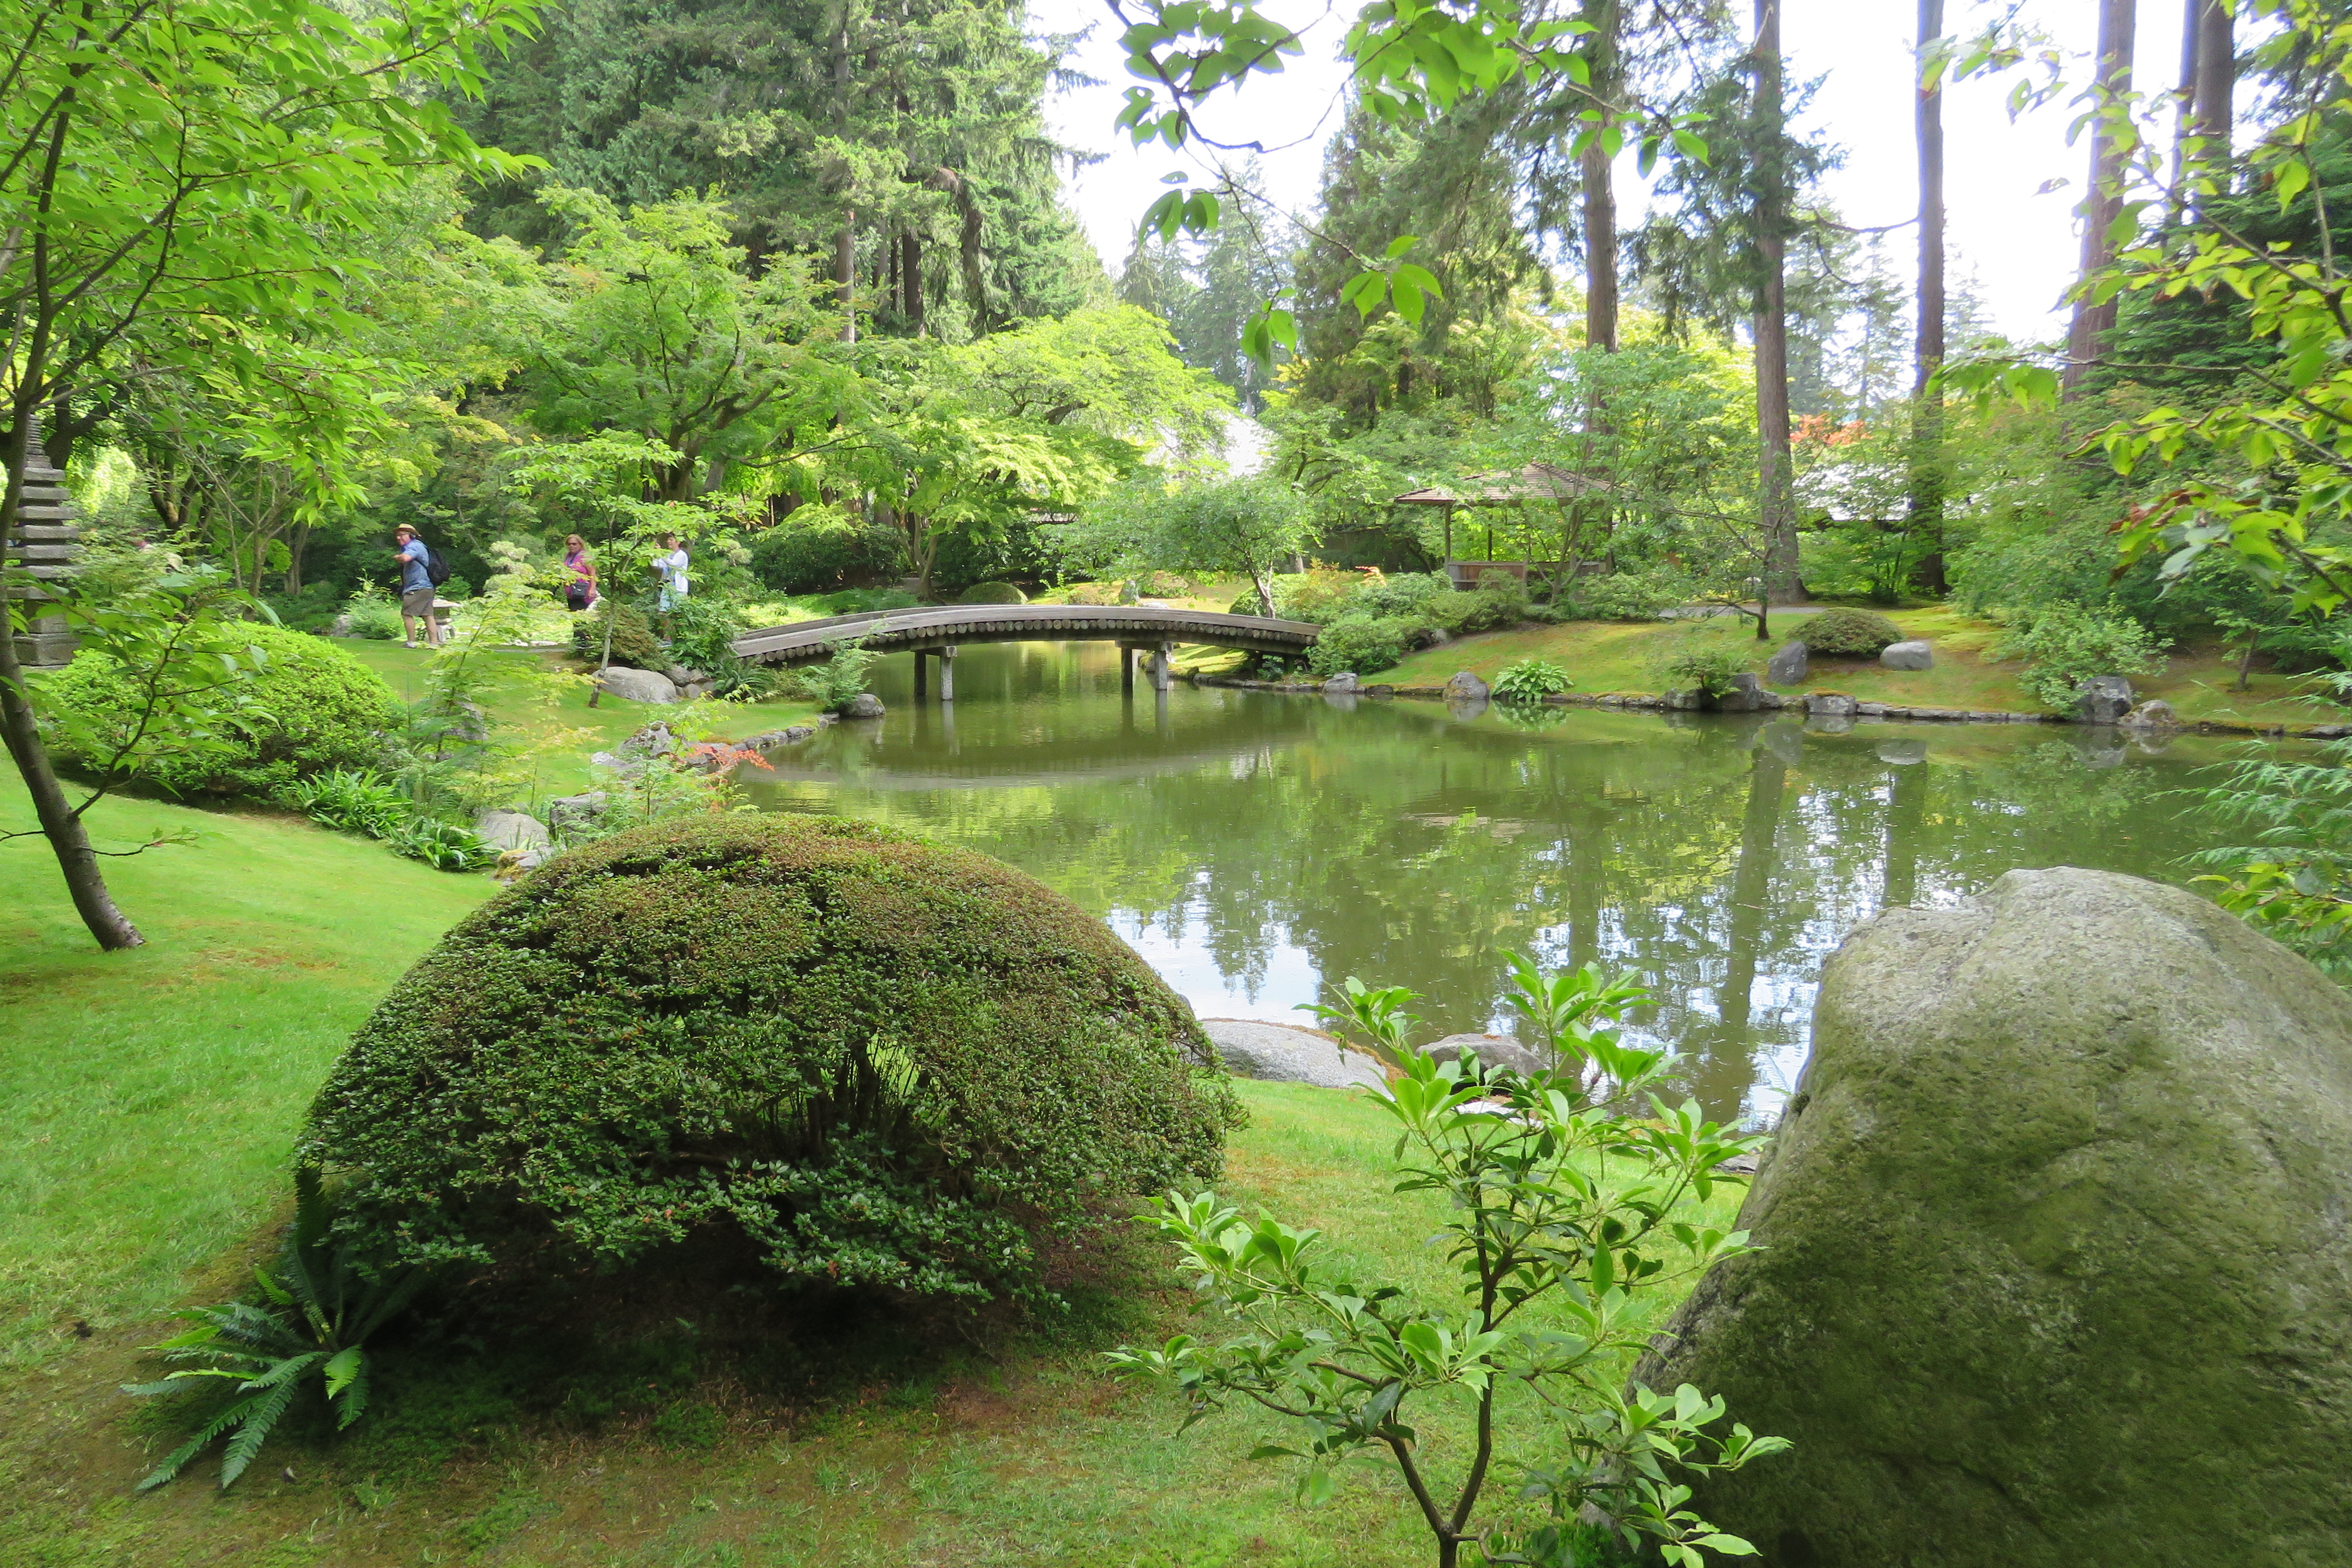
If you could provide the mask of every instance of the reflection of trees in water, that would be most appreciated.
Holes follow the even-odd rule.
[[[1131,745],[1169,748],[1164,771],[1126,769],[1115,700],[1085,702],[1049,721],[1034,709],[992,720],[982,703],[961,705],[960,764],[997,748],[1031,780],[1057,758],[1082,755],[1113,775],[994,788],[876,789],[784,784],[772,794],[787,808],[849,810],[967,844],[1032,870],[1087,907],[1208,954],[1232,982],[1263,980],[1271,952],[1285,940],[1311,954],[1322,977],[1412,985],[1436,1030],[1484,1028],[1495,1016],[1504,949],[1532,949],[1549,963],[1622,963],[1658,987],[1663,999],[1642,1026],[1691,1051],[1693,1085],[1715,1112],[1738,1110],[1764,1055],[1788,1060],[1802,1048],[1812,973],[1842,933],[1885,901],[1925,901],[1974,890],[2011,867],[2073,862],[2163,875],[2187,834],[2153,795],[2183,776],[2170,760],[2091,771],[2070,742],[1994,734],[1948,745],[1939,735],[1926,764],[1882,762],[1869,732],[1797,740],[1795,727],[1588,716],[1533,735],[1495,723],[1453,726],[1426,710],[1366,704],[1351,714],[1312,700],[1183,695],[1165,742],[1144,725]],[[889,760],[919,773],[938,761],[917,751]]]

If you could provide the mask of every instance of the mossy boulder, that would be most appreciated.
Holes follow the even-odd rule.
[[[300,1157],[347,1178],[357,1233],[403,1258],[504,1269],[635,1264],[671,1243],[741,1246],[787,1277],[949,1297],[1002,1295],[1024,1289],[1039,1230],[1082,1219],[1097,1202],[1212,1177],[1236,1110],[1216,1056],[1187,1006],[1105,924],[1028,877],[985,857],[860,822],[802,816],[729,815],[683,819],[631,831],[558,858],[460,923],[400,982],[358,1032],[311,1109]]]
[[[1654,1387],[1690,1383],[1726,1398],[1732,1419],[1794,1441],[1792,1451],[1699,1483],[1694,1507],[1720,1528],[1753,1540],[1774,1568],[2323,1568],[2346,1563],[2352,1513],[2352,999],[2307,963],[2188,891],[2105,872],[2012,870],[1970,906],[1887,910],[1856,930],[1823,970],[1811,1062],[1738,1221],[1762,1249],[1712,1270],[1669,1328],[1674,1340],[1634,1374]]]
[[[1027,595],[1016,584],[998,582],[986,582],[972,584],[958,595],[956,603],[969,605],[1023,605],[1028,602]]]
[[[1886,647],[1905,638],[1905,633],[1887,616],[1859,608],[1839,607],[1822,611],[1800,620],[1793,637],[1814,655],[1835,658],[1875,658]]]
[[[343,648],[321,637],[264,623],[236,626],[233,640],[259,650],[264,660],[238,693],[248,700],[247,716],[228,744],[204,755],[160,758],[135,774],[142,781],[183,796],[264,795],[293,781],[336,769],[366,769],[383,754],[385,734],[404,722],[404,709],[389,686]],[[90,650],[37,685],[38,704],[52,714],[72,717],[73,724],[50,726],[52,743],[63,761],[79,769],[96,772],[116,756],[121,738],[135,733],[146,720],[142,685],[123,665]]]

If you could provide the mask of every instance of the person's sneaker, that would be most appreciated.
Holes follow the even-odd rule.
[[[414,639],[404,642],[404,647],[409,649],[415,649],[419,646]]]

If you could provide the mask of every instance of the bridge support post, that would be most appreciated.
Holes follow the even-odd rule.
[[[1172,650],[1174,645],[1171,642],[1161,642],[1152,652],[1151,677],[1154,689],[1164,693],[1172,688]]]
[[[953,682],[954,659],[958,649],[954,645],[948,645],[939,650],[940,664],[940,700],[942,704],[950,702],[954,700]]]
[[[1134,689],[1134,670],[1137,650],[1129,645],[1119,644],[1117,650],[1119,668],[1121,694],[1123,698],[1132,697]]]
[[[925,699],[927,688],[927,652],[918,649],[913,656],[913,699],[918,705]]]

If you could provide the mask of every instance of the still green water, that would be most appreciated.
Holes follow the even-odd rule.
[[[1770,1118],[1803,1064],[1819,965],[1847,931],[1885,904],[1949,905],[2013,868],[2074,865],[2180,880],[2200,829],[2172,792],[2224,752],[2216,742],[2185,739],[2154,751],[2109,731],[2024,725],[1865,724],[1834,735],[1771,716],[1619,715],[1580,708],[1454,714],[1441,704],[1185,689],[1121,699],[1113,652],[1103,645],[1018,644],[962,650],[952,706],[912,704],[909,658],[877,666],[887,718],[830,728],[751,779],[762,806],[881,820],[1004,858],[1103,916],[1203,1016],[1306,1021],[1292,1010],[1351,975],[1420,991],[1429,1035],[1508,1026],[1499,995],[1505,950],[1530,950],[1552,965],[1598,961],[1635,970],[1661,996],[1635,1031],[1684,1051],[1693,1089],[1714,1113]]]

